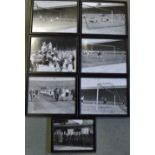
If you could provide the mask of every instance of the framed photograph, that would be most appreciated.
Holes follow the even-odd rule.
[[[32,32],[38,33],[42,32],[46,33],[55,32],[72,33],[76,33],[77,31],[77,1],[71,0],[34,0],[32,6],[33,4],[32,11]]]
[[[93,77],[83,77],[81,78],[80,97],[80,114],[83,115],[90,115],[103,116],[107,115],[116,116],[120,115],[121,116],[128,116],[129,107],[128,106],[128,93],[127,78],[113,78]]]
[[[27,114],[32,115],[37,115],[35,114],[42,115],[75,115],[76,113],[76,88],[76,77],[54,76],[36,76],[32,75],[28,77],[27,99]]]
[[[87,38],[83,38],[82,41],[81,60],[81,69],[82,73],[127,73],[127,43],[125,39],[101,39]]]
[[[96,150],[96,136],[95,127],[96,127],[95,123],[95,119],[90,117],[91,118],[75,118],[71,117],[73,118],[63,118],[65,119],[59,118],[53,118],[52,121],[52,133],[51,131],[52,138],[52,152],[95,152]]]
[[[42,73],[49,72],[63,73],[66,72],[75,73],[77,69],[77,41],[76,37],[70,37],[52,36],[34,36],[30,37],[30,46],[29,63],[29,72],[33,73],[37,73],[44,72]]]
[[[83,1],[82,4],[82,33],[87,34],[99,34],[118,35],[126,35],[127,33],[127,10],[126,3],[124,2],[108,2],[102,1],[104,2],[98,1]]]

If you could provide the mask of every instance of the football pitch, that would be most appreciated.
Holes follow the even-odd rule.
[[[88,33],[88,34],[92,33],[107,34],[119,34],[124,35],[126,33],[125,18],[123,14],[113,14],[113,19],[109,19],[108,17],[109,16],[111,15],[109,14],[106,15],[107,17],[109,20],[107,23],[107,21],[103,21],[102,17],[99,15],[84,13],[83,15],[82,22],[83,23],[82,30],[83,33]],[[120,21],[120,17],[122,17],[121,19]],[[92,21],[93,18],[93,23]]]
[[[82,103],[81,106],[81,113],[84,114],[127,114],[127,109],[126,105],[122,105],[106,104],[98,104],[98,108],[97,106],[96,101],[92,101],[90,104],[90,101],[84,101],[83,105]]]
[[[90,150],[94,149],[91,147],[87,147],[73,146],[65,146],[59,145],[55,145],[54,148],[54,150]]]
[[[90,67],[82,68],[82,72],[86,72],[89,73],[90,71],[90,74],[93,70],[94,73],[106,72],[104,73],[126,73],[127,68],[126,67],[126,63],[119,63],[121,64],[116,64],[104,65],[100,66]]]
[[[117,52],[116,50],[116,54],[112,53],[108,52],[110,53],[102,54],[101,56],[97,56],[97,53],[95,53],[88,55],[82,55],[82,67],[86,68],[87,67],[91,67],[105,65],[114,64],[125,63],[126,61],[126,56],[124,51],[124,54],[117,54]]]
[[[50,18],[48,21],[44,22],[40,21],[36,19],[36,21],[34,18],[33,31],[36,32],[53,32],[51,31],[58,32],[75,32],[77,31],[77,27],[76,29],[77,22],[75,21],[66,21],[68,20],[58,21],[50,22]]]
[[[54,101],[50,96],[46,96],[40,95],[39,97],[35,97],[35,98],[31,100],[33,101],[29,101],[29,105],[28,109],[29,113],[48,113],[46,114],[50,113],[54,114],[55,113],[60,113],[65,114],[65,113],[69,114],[73,114],[75,111],[75,102],[70,100],[60,101]]]

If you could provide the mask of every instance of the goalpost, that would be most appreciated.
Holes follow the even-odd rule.
[[[45,11],[50,10],[52,9],[49,8],[43,7],[38,5],[37,2],[34,2],[34,10],[35,10],[37,14],[40,19],[43,18],[42,15],[41,10],[47,10]],[[58,14],[57,18],[56,16],[55,18],[54,15],[52,20],[52,14],[51,17],[49,18],[51,18],[50,22],[58,20],[62,21],[60,20],[62,16],[62,13],[59,11],[55,9],[53,9],[52,10],[53,12]],[[45,17],[44,16],[44,18],[45,18]]]
[[[103,47],[104,49],[104,47],[108,49],[113,53],[111,54],[116,54],[116,46],[112,45],[104,45],[98,44],[99,47]],[[103,51],[104,55],[105,53],[104,52],[106,51]]]
[[[43,18],[43,19],[47,18],[47,21],[52,23],[53,22],[57,21],[60,22],[73,22],[77,21],[73,18],[75,17],[69,17],[67,16],[71,14],[67,14],[62,10],[66,8],[64,4],[64,7],[63,5],[59,7],[58,8],[60,9],[57,9],[57,7],[48,7],[40,5],[36,2],[34,2],[34,6],[33,7],[35,8],[33,8],[37,15],[40,19]],[[46,16],[41,12],[44,11],[52,11],[52,14],[51,12],[47,15]],[[74,5],[72,6],[68,5],[69,8],[74,7]]]
[[[102,49],[103,54],[108,54],[121,55],[126,55],[126,52],[122,50],[114,45],[109,45],[97,44],[97,45],[100,49],[100,46],[103,50]],[[108,50],[105,50],[106,49]],[[108,51],[108,52],[107,53],[107,51]]]
[[[113,84],[109,83],[98,83],[97,85],[96,100],[96,111],[98,111],[99,103],[99,92],[100,88],[102,88],[109,92],[109,93],[113,95],[113,104],[115,107],[116,103],[116,99],[117,95],[119,99],[121,101],[123,101],[121,97]],[[113,91],[109,90],[104,86],[102,85],[106,85],[104,84],[111,86],[111,88],[115,89]]]

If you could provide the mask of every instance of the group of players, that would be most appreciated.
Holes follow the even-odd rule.
[[[66,87],[67,88],[57,88],[50,90],[44,90],[40,92],[42,94],[46,96],[49,96],[56,101],[72,100],[76,99],[75,98],[75,92],[72,88],[71,90]]]
[[[100,57],[104,55],[104,52],[99,50],[83,50],[83,54],[82,52],[83,56],[89,56],[90,55]]]
[[[36,53],[31,53],[30,62],[30,71],[43,71],[60,72],[74,72],[75,70],[75,59],[74,50],[72,49],[68,49],[64,50],[53,47],[52,43],[50,41],[49,43],[43,42],[40,49],[40,50],[34,52]]]
[[[108,97],[101,97],[101,104],[107,104],[109,102],[107,98]],[[81,104],[84,104],[85,103],[85,99],[84,101],[85,97],[83,96],[81,96]]]
[[[113,104],[113,101],[110,99],[106,97],[102,96],[99,101],[99,103],[104,105],[105,104]],[[121,97],[121,102],[117,102],[117,106],[118,104],[121,105],[119,104],[126,105],[127,104],[126,99],[125,97]],[[83,103],[87,102],[89,101],[84,99],[86,98],[83,96],[81,96],[80,101],[81,99],[81,104],[85,104]]]
[[[51,97],[52,100],[57,101],[72,100],[76,99],[75,98],[75,91],[73,89],[71,90],[67,88],[56,88],[52,90],[44,90],[30,89],[29,91],[30,101],[32,102],[34,98],[39,98],[39,95],[47,96]]]
[[[74,132],[74,134],[68,134],[67,132],[63,132],[59,133],[55,132],[54,135],[54,143],[57,145],[73,146],[86,147],[91,147],[93,144],[93,134],[89,132],[88,134],[84,134],[80,132]]]

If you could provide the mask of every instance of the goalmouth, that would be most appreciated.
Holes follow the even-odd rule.
[[[96,3],[96,5],[90,5],[87,3],[83,3],[84,11],[82,18],[83,18],[83,21],[88,29],[104,28],[109,27],[115,27],[124,26],[125,24],[125,14],[119,13],[115,13],[112,7],[105,7],[100,4],[102,3]],[[93,9],[90,11],[88,10]]]

